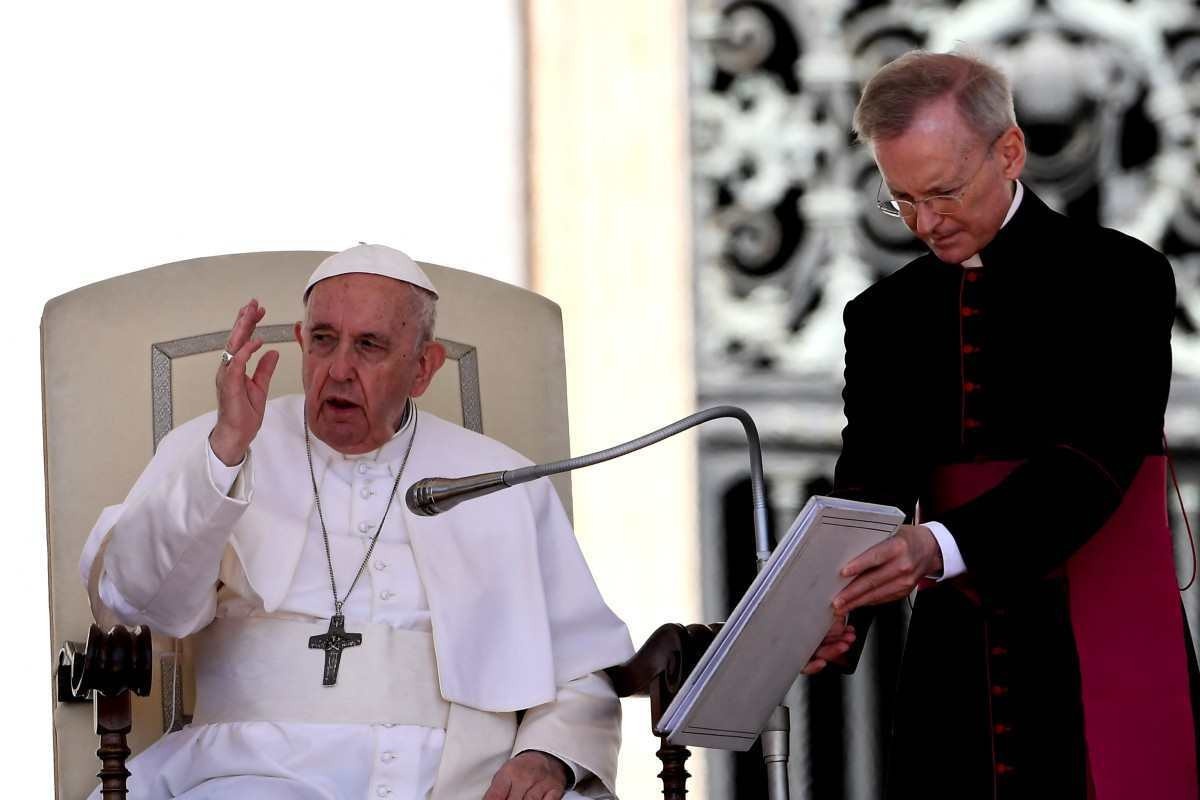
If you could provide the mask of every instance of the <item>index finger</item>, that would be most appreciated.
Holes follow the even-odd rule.
[[[250,339],[258,323],[265,314],[265,307],[260,306],[257,300],[252,298],[247,304],[240,308],[232,329],[226,347],[229,352],[236,353]]]
[[[834,597],[833,608],[836,614],[847,614],[853,608],[851,604],[875,588],[877,584],[871,577],[858,577],[853,580]]]
[[[879,566],[887,561],[889,557],[885,551],[891,544],[890,540],[874,545],[849,562],[841,569],[839,574],[843,577],[854,577],[867,570]]]

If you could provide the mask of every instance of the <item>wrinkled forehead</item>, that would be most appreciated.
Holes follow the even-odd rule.
[[[324,325],[348,329],[375,328],[396,330],[406,327],[409,320],[414,318],[418,289],[407,283],[389,277],[364,273],[349,273],[331,277],[320,281],[312,286],[305,301],[306,321],[309,325]]]
[[[877,152],[881,148],[900,148],[915,153],[919,151],[938,152],[947,155],[963,156],[975,148],[986,144],[978,133],[968,125],[954,105],[947,102],[937,102],[928,104],[916,112],[909,124],[902,132],[894,136],[876,139],[871,142],[873,151]]]
[[[952,116],[932,114],[923,119],[919,117],[900,135],[872,142],[872,154],[885,182],[892,190],[918,193],[949,189],[961,182],[978,163],[979,157],[988,147],[975,133]]]

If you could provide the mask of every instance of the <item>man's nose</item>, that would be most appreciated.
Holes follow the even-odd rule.
[[[354,374],[353,352],[351,348],[340,346],[334,351],[330,364],[329,371],[329,376],[337,381],[346,381],[351,379]]]
[[[929,235],[932,231],[942,220],[942,216],[929,209],[926,203],[919,203],[916,207],[916,214],[913,221],[913,230],[919,238],[923,238]]]

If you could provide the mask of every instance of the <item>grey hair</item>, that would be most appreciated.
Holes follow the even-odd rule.
[[[434,331],[436,323],[437,301],[436,295],[422,288],[409,284],[411,299],[409,305],[409,310],[421,333],[418,345],[419,347],[434,339]]]
[[[917,114],[929,104],[948,95],[953,97],[959,112],[967,125],[985,141],[992,141],[1017,123],[1009,81],[1001,71],[976,57],[959,53],[937,53],[915,50],[903,55],[879,69],[866,84],[853,117],[853,129],[859,140],[869,144],[898,137],[908,129]]]

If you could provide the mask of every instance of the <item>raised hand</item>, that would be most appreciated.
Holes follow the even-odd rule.
[[[215,455],[228,466],[240,464],[262,424],[270,381],[279,360],[279,351],[268,350],[259,360],[251,378],[246,371],[250,356],[262,346],[263,340],[252,337],[256,327],[264,317],[267,310],[252,298],[238,313],[225,349],[234,357],[227,363],[223,363],[218,367],[215,380],[217,393],[218,411],[217,421],[209,437],[209,441]]]

